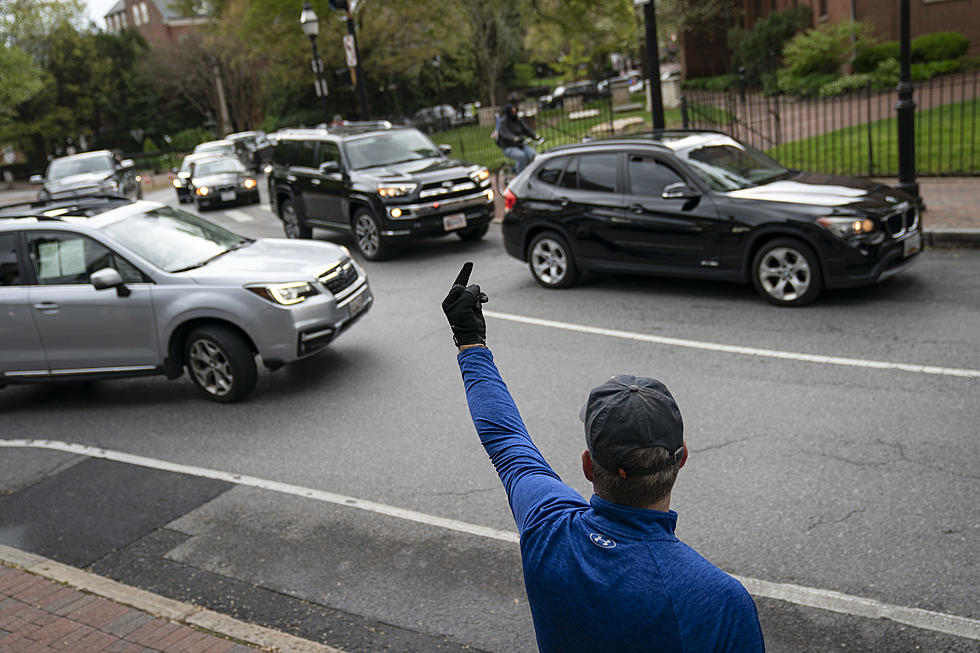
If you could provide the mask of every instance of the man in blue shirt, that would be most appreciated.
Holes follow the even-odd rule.
[[[685,652],[726,651],[752,653],[765,650],[755,603],[739,582],[703,558],[674,535],[677,514],[669,509],[671,488],[688,455],[680,412],[667,387],[654,379],[624,375],[614,377],[592,390],[580,416],[585,425],[587,449],[582,454],[582,470],[596,491],[589,502],[559,478],[534,445],[486,346],[486,327],[481,305],[488,300],[478,285],[467,285],[472,264],[466,263],[442,304],[453,332],[470,412],[479,436],[505,488],[520,535],[524,579],[539,648],[543,652],[625,653],[630,651]]]

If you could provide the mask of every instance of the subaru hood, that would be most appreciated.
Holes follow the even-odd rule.
[[[327,242],[271,238],[256,240],[240,248],[221,255],[202,266],[182,273],[199,283],[216,283],[243,284],[264,282],[311,281],[327,269],[349,257],[340,246]]]

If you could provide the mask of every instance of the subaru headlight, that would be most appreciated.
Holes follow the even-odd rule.
[[[820,217],[816,222],[841,239],[847,240],[859,236],[866,236],[874,232],[876,226],[875,221],[868,218],[852,217]]]
[[[255,187],[257,183],[255,179],[251,178],[246,178],[243,182],[243,187],[249,190]]]
[[[485,185],[488,181],[490,174],[488,168],[481,168],[471,173],[470,174],[470,178],[475,182],[481,185]]]
[[[246,286],[246,289],[271,302],[281,305],[293,305],[301,303],[308,297],[319,294],[318,290],[311,284],[307,282],[285,282],[287,283],[264,284],[254,284]]]
[[[383,198],[398,197],[409,195],[417,188],[417,184],[411,183],[407,183],[403,184],[377,184],[377,193]]]

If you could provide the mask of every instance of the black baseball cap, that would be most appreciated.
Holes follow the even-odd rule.
[[[680,412],[673,397],[665,385],[656,379],[626,375],[617,375],[592,390],[586,403],[580,411],[580,419],[584,422],[587,445],[592,459],[610,472],[622,475],[643,475],[659,471],[663,466],[648,468],[623,468],[622,462],[626,455],[636,449],[658,446],[666,448],[675,464],[683,458],[683,425]]]

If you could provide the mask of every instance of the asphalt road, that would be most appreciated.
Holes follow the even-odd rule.
[[[397,650],[535,651],[511,517],[502,490],[469,422],[452,343],[439,304],[461,263],[475,261],[473,278],[490,296],[487,338],[533,437],[557,472],[587,497],[592,493],[578,466],[584,439],[577,413],[590,388],[616,372],[656,376],[670,387],[683,413],[691,455],[672,496],[680,537],[725,570],[753,581],[786,584],[788,601],[756,596],[770,650],[976,650],[979,641],[865,616],[856,597],[980,621],[980,488],[978,422],[980,415],[980,250],[927,250],[908,273],[871,288],[828,292],[812,307],[788,310],[769,306],[747,286],[646,278],[598,277],[567,291],[538,288],[523,264],[504,255],[496,226],[481,243],[463,243],[454,237],[420,243],[387,262],[366,264],[377,301],[369,314],[319,356],[273,373],[262,370],[255,392],[242,405],[220,406],[199,399],[188,379],[147,378],[49,387],[8,387],[0,392],[0,438],[51,439],[147,457],[158,470],[37,448],[0,449],[0,527],[0,542],[52,556],[112,577],[353,651]],[[205,216],[250,236],[281,236],[277,221],[261,205],[206,212]],[[845,593],[835,612],[801,605],[811,589]],[[315,236],[354,246],[347,235],[317,230]],[[202,479],[200,469],[254,477]],[[439,525],[433,517],[463,522],[462,531]],[[175,204],[171,190],[146,194]]]

